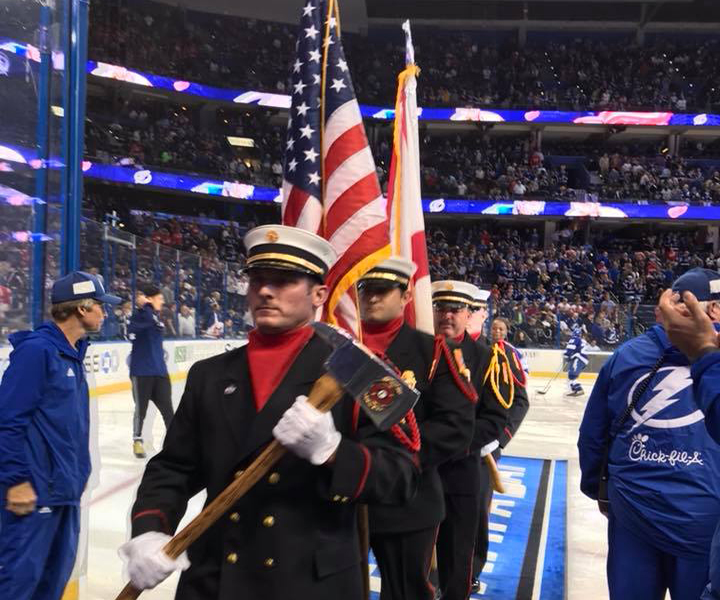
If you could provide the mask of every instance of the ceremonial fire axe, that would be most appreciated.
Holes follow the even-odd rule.
[[[410,387],[387,365],[354,339],[344,332],[324,323],[317,322],[312,324],[317,334],[332,346],[333,351],[324,364],[327,372],[314,383],[307,401],[321,412],[328,412],[346,394],[355,399],[377,429],[385,431],[401,420],[413,407],[419,398],[419,393]],[[268,472],[285,454],[286,450],[277,440],[273,440],[241,475],[236,479],[165,545],[163,550],[169,557],[176,559],[201,535],[216,522]],[[140,596],[141,592],[128,583],[115,600],[132,600]]]

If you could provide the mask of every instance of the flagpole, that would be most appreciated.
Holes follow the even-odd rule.
[[[416,262],[417,270],[412,282],[413,302],[406,307],[406,318],[416,327],[429,333],[433,332],[429,267],[425,242],[425,226],[420,197],[421,184],[416,92],[417,78],[420,71],[415,62],[415,55],[409,20],[402,24],[406,43],[405,54],[406,66],[397,76],[398,85],[396,98],[393,134],[393,145],[388,192],[388,217],[391,227],[391,241],[394,253]]]
[[[322,193],[321,204],[323,206],[322,215],[321,228],[320,236],[325,237],[327,223],[326,222],[327,214],[325,208],[326,189],[325,166],[325,154],[324,141],[325,119],[326,91],[327,64],[328,60],[329,48],[328,42],[330,34],[331,15],[333,14],[336,0],[329,0],[325,24],[325,32],[323,38],[323,51],[321,77],[321,85],[320,92],[321,96],[320,117],[320,155],[321,187]],[[328,321],[333,322],[332,316]]]

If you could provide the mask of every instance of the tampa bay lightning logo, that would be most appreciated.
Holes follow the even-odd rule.
[[[656,375],[657,383],[653,386],[649,386],[644,395],[647,400],[641,399],[641,406],[636,407],[631,415],[635,423],[631,429],[631,431],[642,425],[658,429],[669,429],[687,426],[702,420],[705,415],[698,409],[692,410],[684,414],[677,415],[678,410],[665,410],[679,402],[682,393],[693,384],[690,374],[690,368],[686,366],[672,366],[659,369]],[[636,381],[630,389],[627,398],[629,405],[636,387],[651,374],[647,373]],[[668,414],[672,414],[671,418]]]

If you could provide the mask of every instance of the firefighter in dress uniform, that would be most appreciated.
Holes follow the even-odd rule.
[[[485,357],[482,368],[484,384],[480,392],[482,402],[496,403],[506,411],[506,423],[495,439],[486,438],[486,444],[482,450],[485,455],[491,454],[496,462],[500,460],[501,452],[517,432],[529,409],[529,402],[526,389],[527,376],[522,363],[522,358],[514,347],[506,341],[508,330],[506,320],[495,318],[491,325],[491,347],[485,346],[484,353]],[[482,461],[480,471],[482,493],[475,548],[472,589],[473,594],[480,589],[480,575],[487,560],[489,540],[489,519],[493,490],[490,470],[486,461]],[[482,302],[482,293],[476,300],[476,304]]]
[[[413,494],[418,480],[417,458],[391,436],[359,422],[355,401],[345,396],[329,413],[321,413],[307,403],[305,395],[324,371],[323,363],[332,350],[308,325],[328,295],[323,280],[336,255],[324,239],[300,229],[281,226],[260,226],[248,232],[244,241],[248,254],[249,304],[256,326],[244,347],[195,363],[188,374],[186,388],[161,452],[148,462],[132,512],[132,539],[120,549],[135,588],[151,589],[176,569],[183,569],[175,597],[181,600],[233,599],[242,598],[270,600],[293,596],[318,600],[361,600],[363,587],[360,548],[356,524],[356,503],[403,503]],[[267,477],[256,484],[224,517],[199,538],[179,560],[172,560],[161,550],[176,529],[191,497],[206,489],[209,503],[245,468],[274,437],[290,450]]]
[[[471,580],[474,549],[482,499],[487,497],[487,491],[482,488],[490,484],[489,479],[480,477],[483,466],[483,452],[488,453],[492,449],[488,445],[500,438],[506,423],[506,410],[488,394],[481,394],[475,409],[475,425],[473,439],[466,456],[445,463],[438,468],[444,487],[446,516],[440,527],[437,543],[437,557],[439,581],[443,600],[466,600],[471,592]],[[489,359],[488,347],[472,339],[467,330],[480,289],[468,282],[447,280],[432,283],[432,291],[435,331],[457,346],[458,363],[464,360],[463,374],[479,392],[485,384],[484,377]]]
[[[437,468],[446,461],[465,455],[472,440],[476,395],[472,386],[459,371],[453,352],[442,336],[435,337],[417,330],[404,322],[404,308],[413,297],[408,288],[415,269],[414,263],[398,257],[392,257],[367,273],[359,282],[359,294],[364,344],[398,370],[406,379],[413,380],[421,396],[409,418],[414,418],[420,435],[419,455],[422,472],[416,495],[412,499],[396,506],[369,505],[370,544],[376,558],[382,579],[381,600],[433,600],[436,591],[428,579],[438,528],[445,515],[442,484]],[[416,443],[412,431],[414,423],[410,423],[408,441],[411,447]]]

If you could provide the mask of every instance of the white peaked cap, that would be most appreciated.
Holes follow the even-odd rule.
[[[262,225],[247,232],[244,238],[244,242],[247,253],[247,266],[249,270],[263,268],[295,271],[315,276],[324,279],[327,273],[337,259],[337,254],[328,241],[313,233],[299,228],[280,225]]]
[[[409,285],[410,280],[417,269],[415,263],[399,256],[393,256],[382,262],[369,271],[361,278],[361,282],[368,282],[374,280],[382,280],[396,283],[405,287]]]
[[[459,303],[474,307],[481,290],[476,286],[468,282],[455,280],[444,280],[432,282],[432,298],[433,302]]]

